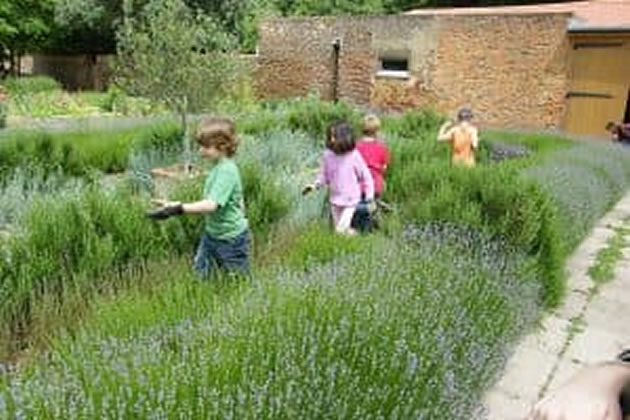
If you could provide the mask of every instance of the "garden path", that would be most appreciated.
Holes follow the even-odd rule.
[[[630,192],[604,217],[598,222],[589,236],[585,239],[568,260],[567,269],[569,277],[567,295],[562,305],[556,310],[544,317],[539,328],[521,340],[508,361],[502,375],[491,389],[484,396],[484,418],[488,420],[524,420],[532,407],[542,396],[556,389],[585,365],[600,361],[611,360],[624,348],[630,348],[630,313],[627,309],[630,302]],[[589,273],[589,268],[606,262],[614,264],[613,279],[594,289],[595,284]],[[609,257],[602,257],[600,251],[607,249]],[[611,257],[611,252],[620,251],[617,257]],[[616,236],[617,242],[611,242]]]

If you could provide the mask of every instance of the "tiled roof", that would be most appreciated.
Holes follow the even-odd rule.
[[[556,13],[572,13],[573,17],[570,22],[569,29],[626,29],[630,30],[630,0],[593,0],[585,1],[515,6],[478,7],[454,8],[425,8],[408,11],[407,15],[482,15]]]

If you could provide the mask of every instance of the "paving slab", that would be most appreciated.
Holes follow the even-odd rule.
[[[587,364],[612,359],[621,349],[630,348],[630,311],[625,310],[630,302],[630,248],[623,249],[621,260],[616,264],[613,281],[601,285],[594,291],[594,283],[588,274],[588,269],[593,265],[600,250],[609,246],[609,240],[616,235],[618,227],[629,226],[630,208],[630,194],[627,194],[613,209],[598,222],[589,236],[584,240],[567,261],[568,284],[566,298],[557,310],[545,316],[539,328],[522,338],[506,364],[503,374],[486,393],[482,401],[487,420],[523,420],[540,397],[560,386]]]

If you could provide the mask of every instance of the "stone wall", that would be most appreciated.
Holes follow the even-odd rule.
[[[557,127],[561,125],[565,110],[565,98],[569,84],[567,14],[532,14],[527,15],[425,16],[400,15],[376,17],[305,18],[271,19],[262,23],[256,79],[258,92],[263,97],[283,97],[304,95],[315,90],[323,99],[333,99],[336,90],[337,98],[373,108],[400,110],[416,107],[429,107],[451,114],[463,104],[473,108],[481,124],[520,127]],[[405,57],[408,61],[408,77],[396,78],[379,72],[382,57]],[[333,44],[337,38],[342,43],[336,65]]]

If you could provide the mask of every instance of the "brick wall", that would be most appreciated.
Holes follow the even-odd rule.
[[[414,107],[430,107],[451,114],[461,105],[470,105],[476,112],[480,123],[489,125],[523,127],[557,127],[561,125],[565,110],[565,96],[568,89],[568,61],[569,45],[566,30],[568,14],[539,15],[419,16],[400,15],[376,17],[305,18],[269,19],[262,24],[256,80],[259,94],[264,97],[282,97],[303,95],[312,91],[318,92],[323,99],[332,99],[335,91],[335,63],[333,43],[336,38],[342,41],[338,62],[337,98],[363,105],[392,110],[401,110]],[[401,79],[379,76],[380,56],[407,57],[409,66],[409,78]]]

